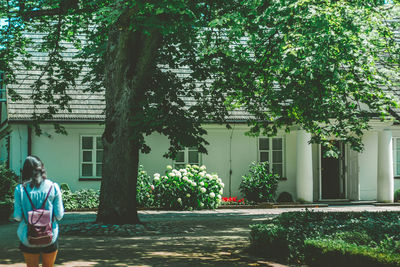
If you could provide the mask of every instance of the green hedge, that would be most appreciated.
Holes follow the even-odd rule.
[[[348,266],[355,267],[373,267],[377,266],[386,267],[391,267],[400,266],[400,255],[398,254],[388,253],[377,248],[373,248],[366,246],[359,246],[355,244],[348,243],[342,240],[322,239],[311,239],[305,241],[305,263],[311,267],[318,267],[322,266],[327,267],[332,267],[337,266],[344,267]]]
[[[270,259],[285,260],[289,257],[289,243],[287,239],[287,232],[285,228],[280,225],[275,224],[271,223],[272,224],[258,224],[249,226],[251,227],[250,237],[251,247],[256,253],[261,255]]]
[[[84,190],[80,190],[73,192],[69,190],[61,190],[62,194],[63,202],[65,210],[70,211],[70,210],[91,209],[97,209],[99,204],[99,190],[87,189],[82,189]]]
[[[264,223],[252,225],[250,227],[250,232],[251,250],[261,256],[272,259],[276,259],[283,262],[303,263],[305,247],[304,241],[308,239],[319,239],[326,238],[332,240],[341,240],[358,245],[365,245],[371,247],[378,247],[387,251],[400,252],[400,212],[360,212],[356,213],[338,212],[307,212],[292,212],[284,213]]]

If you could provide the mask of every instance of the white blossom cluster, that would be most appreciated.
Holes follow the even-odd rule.
[[[155,173],[153,179],[153,184],[151,185],[151,189],[160,191],[164,190],[163,193],[158,193],[157,196],[167,196],[171,195],[171,199],[160,199],[160,203],[167,205],[173,205],[173,203],[177,203],[183,209],[215,208],[220,204],[222,197],[224,184],[217,174],[208,174],[206,171],[206,166],[188,165],[183,169],[176,169],[169,165],[166,168],[165,176],[161,176],[159,173]]]

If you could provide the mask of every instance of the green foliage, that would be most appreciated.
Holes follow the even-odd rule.
[[[400,255],[396,253],[391,253],[387,251],[366,246],[362,246],[346,242],[342,240],[322,239],[315,240],[311,239],[305,241],[305,262],[307,266],[314,267],[324,266],[328,267],[339,266],[364,267],[373,267],[377,266],[388,267],[400,266]]]
[[[138,207],[150,207],[154,206],[154,195],[152,187],[152,180],[151,182],[150,177],[147,173],[143,168],[144,167],[140,165],[138,170],[137,187],[137,193],[136,198]]]
[[[17,184],[18,178],[18,177],[14,172],[7,168],[3,165],[0,165],[0,220],[7,220],[11,212],[13,207],[14,197],[14,190]]]
[[[288,261],[296,263],[300,263],[304,262],[304,254],[305,248],[304,241],[308,239],[320,239],[339,240],[357,246],[367,246],[373,248],[378,248],[389,253],[394,253],[394,251],[398,251],[400,238],[400,213],[396,212],[363,212],[357,213],[335,212],[326,213],[322,212],[292,212],[284,213],[273,219],[261,224],[251,225],[251,246],[254,251],[268,257],[275,257],[282,261]],[[285,253],[269,253],[266,248],[270,248],[285,245],[285,248],[281,249]],[[278,231],[270,229],[279,229],[279,235],[275,234]]]
[[[71,190],[68,184],[67,183],[64,183],[60,184],[60,189],[66,191],[71,191]]]
[[[260,163],[251,163],[249,174],[243,176],[242,182],[239,187],[240,191],[247,200],[257,202],[271,202],[275,201],[275,197],[279,179],[280,179],[279,175],[271,173],[270,174],[268,162],[264,162]]]
[[[370,245],[374,242],[370,236],[364,231],[360,232],[356,230],[350,230],[352,231],[348,231],[342,232],[342,231],[334,233],[332,236],[332,239],[341,240],[345,242],[357,245]]]
[[[70,211],[68,210],[90,209],[94,209],[98,208],[99,202],[99,190],[87,189],[84,189],[73,192],[69,190],[61,190],[62,194],[63,202],[65,210]]]
[[[264,133],[274,135],[280,127],[289,130],[289,125],[297,125],[313,134],[312,141],[329,146],[329,137],[335,136],[351,144],[353,148],[360,150],[362,133],[369,128],[368,121],[377,114],[383,118],[388,117],[389,107],[397,107],[397,100],[381,88],[393,88],[398,82],[400,47],[392,30],[398,28],[398,21],[390,18],[398,17],[399,0],[386,7],[381,0],[349,1],[289,0],[285,2],[279,1],[220,1],[209,2],[187,1],[153,1],[149,3],[115,0],[77,1],[34,1],[24,4],[17,0],[10,0],[0,4],[0,17],[5,20],[0,27],[0,69],[7,74],[7,83],[17,83],[15,70],[23,68],[37,70],[41,72],[33,87],[34,104],[48,104],[47,114],[34,114],[35,120],[47,119],[60,110],[70,110],[68,104],[71,99],[66,88],[73,88],[81,78],[80,74],[83,67],[89,67],[83,83],[95,92],[104,90],[106,59],[113,52],[107,50],[110,30],[117,28],[144,42],[155,40],[160,44],[150,51],[150,70],[140,75],[152,82],[139,90],[145,94],[137,110],[147,110],[134,118],[137,131],[143,150],[147,151],[142,135],[160,131],[171,139],[170,157],[181,146],[196,145],[203,151],[206,141],[200,137],[206,133],[200,125],[203,119],[224,122],[229,110],[241,107],[255,117],[249,122],[252,127],[250,134]],[[36,63],[29,51],[35,38],[21,32],[30,32],[44,35],[40,44],[35,44],[35,50],[49,54],[45,67]],[[78,50],[78,61],[63,57],[66,42]],[[162,68],[178,69],[185,67],[192,71],[183,77],[173,72],[164,72]],[[184,101],[188,97],[197,104],[188,108]],[[135,65],[144,54],[139,52],[131,62]],[[10,90],[10,95],[18,100],[18,93]],[[134,44],[126,43],[122,48]],[[59,124],[56,129],[63,132]],[[195,90],[200,84],[201,90]]]
[[[39,123],[64,110],[71,112],[72,89],[82,87],[93,92],[106,91],[106,138],[111,140],[112,133],[123,133],[136,143],[133,147],[149,153],[150,149],[144,138],[155,132],[165,135],[170,141],[170,147],[165,155],[172,158],[181,148],[195,146],[202,153],[206,152],[204,121],[226,123],[231,110],[240,109],[249,113],[250,135],[266,134],[273,137],[280,128],[289,131],[294,124],[312,134],[312,141],[336,150],[329,142],[332,136],[349,143],[353,149],[362,150],[362,136],[370,127],[369,120],[378,116],[382,119],[388,118],[391,108],[397,108],[397,99],[381,88],[396,88],[398,81],[400,49],[393,29],[397,29],[399,5],[397,0],[388,8],[379,0],[351,1],[321,0],[254,1],[168,1],[162,0],[146,1],[108,0],[38,1],[9,0],[0,2],[0,69],[6,73],[7,84],[17,84],[25,81],[16,79],[18,70],[38,72],[32,85],[33,119],[36,133],[40,133]],[[130,192],[121,178],[121,184],[104,188],[103,192],[123,200]],[[107,171],[113,168],[113,162],[105,153],[104,180],[110,179]],[[14,100],[22,100],[21,96],[9,86],[8,95]],[[129,123],[125,123],[125,118],[116,114],[116,110],[128,110]],[[41,53],[47,62],[38,62],[32,51]],[[76,57],[65,50],[72,45],[77,51]],[[129,169],[130,157],[121,157],[125,166]],[[64,129],[56,123],[55,131],[63,133]],[[128,169],[118,168],[121,174],[129,173]],[[175,72],[180,69],[185,69],[185,75]],[[117,142],[109,142],[110,147],[115,148]],[[43,114],[36,110],[47,110]]]
[[[378,245],[378,246],[380,249],[386,252],[388,252],[396,254],[400,254],[400,242],[398,237],[394,238],[395,237],[386,236],[383,240],[382,239]]]
[[[186,210],[201,209],[216,209],[221,202],[224,185],[219,177],[215,174],[207,174],[205,166],[187,165],[185,169],[177,170],[168,165],[165,175],[161,176],[155,173],[153,181],[154,185],[155,205],[161,208],[168,209]]]
[[[255,225],[251,225],[250,240],[251,244],[251,248],[257,253],[261,254],[270,259],[279,259],[277,260],[287,259],[289,255],[289,246],[288,241],[286,237],[286,231],[281,225],[273,224],[259,224]]]
[[[18,178],[18,176],[11,170],[7,168],[3,165],[0,165],[0,201],[5,202],[13,202],[14,194],[14,190],[17,184]]]
[[[226,102],[230,104],[229,108],[241,107],[256,117],[250,122],[252,127],[250,134],[276,135],[278,128],[284,128],[290,132],[290,125],[299,125],[307,131],[312,133],[312,142],[319,143],[334,151],[328,154],[335,155],[339,151],[329,143],[332,135],[344,140],[357,150],[362,149],[361,136],[369,128],[368,121],[378,114],[383,119],[388,116],[389,107],[396,107],[399,101],[391,95],[382,90],[386,84],[396,85],[399,81],[399,43],[395,41],[393,30],[398,28],[398,20],[390,20],[394,17],[398,18],[399,6],[384,7],[377,1],[315,1],[289,0],[284,2],[280,1],[269,1],[267,5],[262,1],[246,1],[239,10],[232,7],[232,12],[222,12],[222,18],[216,18],[213,25],[225,33],[214,42],[216,47],[213,53],[221,56],[218,61],[218,86],[211,88],[221,94],[224,93],[228,96]],[[362,108],[364,103],[369,108]],[[382,54],[388,55],[384,60]]]
[[[395,191],[394,196],[394,200],[395,202],[399,202],[400,200],[400,189],[399,189]]]

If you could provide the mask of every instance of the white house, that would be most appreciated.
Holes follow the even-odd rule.
[[[248,172],[250,164],[255,161],[269,161],[272,168],[283,177],[278,186],[278,192],[288,191],[295,199],[301,199],[309,202],[323,200],[374,200],[392,203],[394,190],[400,188],[400,127],[390,122],[371,121],[372,130],[366,132],[363,141],[366,148],[361,154],[350,150],[348,145],[338,141],[337,144],[343,155],[340,159],[322,158],[321,145],[309,144],[310,134],[299,128],[293,127],[290,133],[281,132],[275,137],[249,137],[244,134],[249,129],[246,123],[247,116],[239,112],[230,118],[233,128],[228,130],[223,126],[215,124],[203,125],[208,132],[206,139],[209,143],[207,155],[201,155],[195,149],[187,148],[179,153],[176,162],[162,157],[168,148],[167,138],[155,133],[146,139],[152,150],[151,154],[140,155],[140,162],[149,173],[163,173],[166,165],[180,166],[188,163],[205,164],[209,172],[217,172],[225,184],[224,196],[240,196],[239,185],[243,175]],[[40,73],[36,71],[19,70],[18,75],[19,85],[6,85],[0,80],[1,91],[0,114],[0,161],[6,164],[19,175],[26,155],[33,154],[39,156],[45,164],[49,177],[59,183],[66,183],[74,190],[85,188],[99,188],[101,179],[102,146],[100,140],[104,127],[104,93],[91,93],[82,91],[82,86],[70,91],[72,113],[62,112],[55,115],[53,120],[42,124],[43,135],[39,136],[35,135],[29,125],[34,107],[31,99],[32,91],[31,85]],[[13,102],[6,93],[11,87],[23,97],[23,101]],[[68,135],[56,134],[52,122],[58,122],[66,128]],[[45,54],[32,51],[35,60],[39,61],[45,59]],[[35,107],[38,112],[46,108],[45,104]],[[399,116],[400,112],[394,111],[393,116]]]
[[[344,156],[339,159],[323,158],[320,145],[309,145],[310,135],[301,129],[294,129],[289,133],[281,133],[275,138],[262,137],[256,138],[243,135],[249,129],[244,122],[237,119],[230,131],[223,126],[211,124],[204,125],[208,133],[206,138],[209,143],[207,155],[200,155],[195,149],[187,148],[178,154],[176,162],[162,157],[168,148],[168,139],[155,133],[146,139],[153,151],[149,154],[141,155],[140,162],[150,174],[164,172],[165,166],[171,164],[178,167],[182,164],[190,163],[205,164],[209,172],[217,172],[225,184],[224,196],[240,196],[239,187],[242,175],[248,172],[249,165],[255,161],[269,161],[276,172],[281,173],[284,178],[279,184],[278,191],[291,193],[293,197],[311,201],[330,199],[393,201],[393,190],[400,187],[400,166],[400,128],[389,123],[373,122],[373,129],[364,135],[365,150],[361,153],[354,152],[339,141],[338,144]],[[104,128],[102,110],[104,103],[94,95],[86,97],[87,106],[80,111],[75,108],[71,114],[66,113],[55,116],[55,120],[65,126],[68,135],[56,134],[51,122],[42,124],[43,133],[40,137],[35,135],[29,126],[29,110],[26,104],[9,101],[1,103],[0,152],[0,161],[6,164],[19,175],[25,157],[30,154],[38,155],[45,164],[49,177],[60,183],[68,183],[73,190],[84,188],[99,188],[101,177],[101,167],[102,149],[100,139]]]

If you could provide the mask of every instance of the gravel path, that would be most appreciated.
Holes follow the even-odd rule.
[[[213,211],[176,212],[172,211],[139,211],[140,217],[142,221],[154,226],[160,232],[135,236],[126,237],[116,236],[82,236],[60,235],[60,248],[56,263],[61,266],[206,266],[284,266],[248,257],[242,257],[238,251],[248,247],[249,225],[275,216],[283,212],[305,210],[303,209],[237,209],[225,210],[221,209]],[[17,223],[0,225],[0,266],[24,266],[22,256],[18,248],[18,242],[16,238]],[[318,211],[378,211],[391,210],[400,211],[400,207],[378,207],[365,205],[363,206],[347,206],[311,209]],[[95,212],[71,212],[66,214],[60,227],[81,222],[91,222],[95,220]]]

